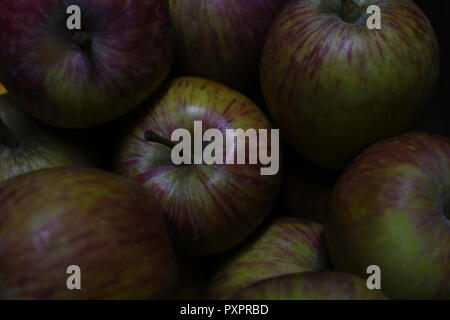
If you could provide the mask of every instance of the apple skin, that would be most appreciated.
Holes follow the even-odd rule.
[[[335,9],[326,8],[327,1],[309,0],[289,2],[280,12],[267,35],[260,65],[262,90],[271,115],[297,153],[314,164],[334,170],[340,170],[362,150],[377,140],[410,130],[417,124],[429,103],[439,75],[440,56],[437,40],[431,25],[421,10],[410,0],[366,0],[367,4],[377,4],[381,7],[382,30],[368,30],[364,16],[352,24],[340,18],[340,1]]]
[[[254,103],[243,95],[221,84],[209,80],[193,77],[182,77],[169,82],[154,99],[145,104],[127,125],[115,156],[115,171],[141,183],[153,193],[167,210],[166,216],[172,241],[177,249],[184,254],[206,254],[217,253],[231,248],[245,239],[260,223],[270,211],[275,202],[279,191],[281,178],[281,160],[280,170],[276,175],[266,176],[260,174],[261,165],[229,165],[174,165],[171,159],[171,148],[161,143],[145,141],[146,130],[151,130],[161,136],[170,139],[172,132],[180,127],[192,131],[194,121],[203,121],[203,132],[210,128],[222,130],[229,129],[272,129],[271,124]],[[223,154],[226,158],[236,155],[236,148]],[[271,148],[269,138],[268,149]]]
[[[41,123],[19,108],[11,101],[8,94],[0,95],[0,120],[4,127],[0,123],[0,181],[6,180],[18,175],[40,169],[55,167],[75,166],[92,167],[98,166],[98,162],[93,152],[73,141],[54,128],[50,128]],[[9,145],[7,141],[2,140],[2,132],[6,128],[7,134],[15,140],[14,144]]]
[[[338,270],[349,272],[362,276],[369,265],[378,265],[381,269],[383,290],[392,298],[408,299],[413,298],[427,299],[438,298],[450,299],[450,140],[439,136],[415,132],[397,136],[375,144],[362,153],[346,170],[337,183],[332,194],[326,238],[332,262]]]
[[[0,3],[0,43],[7,44],[0,46],[0,78],[7,90],[18,104],[25,106],[27,111],[46,123],[61,127],[91,127],[118,118],[137,106],[160,85],[168,73],[173,59],[174,44],[168,2],[164,0],[121,1],[113,0],[40,0],[27,2],[9,1]],[[68,30],[66,26],[66,10],[69,5],[78,5],[81,9],[82,19],[81,24],[83,33]]]
[[[364,280],[353,275],[340,272],[326,271],[310,271],[301,273],[285,275],[264,280],[245,288],[232,297],[232,299],[241,300],[387,300],[386,296],[378,290],[369,290]]]
[[[242,289],[265,279],[312,270],[324,270],[330,268],[326,249],[323,229],[322,225],[315,222],[297,218],[283,217],[275,220],[266,225],[246,243],[235,251],[227,261],[215,272],[208,289],[208,297],[212,299],[228,299]]]
[[[234,0],[170,0],[170,9],[175,31],[176,55],[177,66],[183,74],[203,77],[226,84],[239,91],[247,93],[258,80],[258,67],[265,36],[271,24],[280,10],[287,0],[248,0],[244,1]]]
[[[177,274],[177,262],[169,240],[161,208],[156,200],[140,185],[123,177],[95,169],[77,168],[58,168],[41,170],[22,175],[0,184],[0,276],[2,280],[1,299],[128,299],[159,298],[165,296],[175,283]],[[66,286],[66,268],[70,265],[80,265],[82,290],[68,290]]]

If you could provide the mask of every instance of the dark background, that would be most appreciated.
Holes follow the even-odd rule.
[[[423,122],[418,128],[419,130],[444,135],[450,137],[450,105],[448,101],[450,94],[450,64],[448,60],[450,56],[450,9],[450,0],[416,0],[415,2],[421,7],[431,22],[438,38],[441,51],[441,76],[439,86],[435,95],[433,103],[426,117]]]

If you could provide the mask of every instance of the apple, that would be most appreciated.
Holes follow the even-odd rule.
[[[242,246],[236,249],[221,267],[214,274],[208,288],[208,296],[212,299],[228,299],[244,288],[266,279],[307,271],[328,269],[329,266],[322,225],[312,221],[298,218],[282,217],[268,223],[247,242]]]
[[[246,129],[265,130],[272,129],[270,122],[252,101],[241,94],[221,84],[205,79],[193,77],[185,77],[171,80],[156,97],[147,103],[127,121],[115,157],[115,171],[141,183],[157,197],[167,212],[166,218],[171,236],[177,250],[185,254],[193,255],[217,253],[234,247],[252,233],[271,209],[277,197],[280,186],[281,170],[273,175],[261,175],[262,164],[229,164],[230,157],[235,159],[239,149],[236,144],[223,152],[224,164],[188,164],[176,165],[172,159],[172,146],[171,135],[180,128],[195,134],[195,121],[200,121],[204,132],[210,129],[215,129],[223,133],[229,130]],[[266,147],[260,144],[258,149],[272,150],[272,134],[268,135],[268,143]],[[249,148],[245,148],[245,159],[249,159]]]
[[[258,81],[258,66],[264,40],[267,32],[275,17],[287,0],[248,0],[244,1],[228,0],[170,0],[170,10],[174,25],[176,41],[176,56],[177,66],[183,74],[203,77],[226,84],[239,91],[248,93]]]
[[[414,298],[426,299],[439,298],[450,299],[450,140],[440,136],[416,132],[412,132],[393,137],[371,146],[350,164],[338,181],[332,193],[326,237],[331,259],[337,269],[359,275],[363,275],[369,265],[377,265],[381,268],[382,288],[391,298],[407,299]]]
[[[366,147],[376,141],[411,129],[417,124],[427,107],[438,79],[440,58],[437,40],[431,25],[421,10],[410,0],[301,0],[293,0],[283,8],[267,34],[260,66],[262,89],[270,114],[298,154],[314,164],[334,170],[340,170],[353,158]],[[381,30],[371,30],[365,25],[368,18],[366,11],[369,5],[378,5],[381,10]]]
[[[95,169],[77,168],[55,168],[36,171],[16,177],[0,184],[0,277],[2,281],[1,299],[136,299],[165,297],[175,284],[177,275],[177,262],[169,240],[161,206],[145,188],[123,177]],[[67,272],[68,266],[78,266],[81,271],[81,290],[68,290],[67,283],[70,276]]]
[[[1,1],[0,6],[0,79],[17,104],[25,107],[27,111],[44,122],[55,126],[76,128],[94,126],[117,118],[134,108],[155,91],[167,75],[172,62],[174,47],[168,2],[164,0],[123,1],[109,0],[96,1],[92,0],[75,0],[71,1],[49,0],[22,1]],[[77,5],[81,10],[81,29],[69,30],[66,22],[71,16],[65,12],[72,5]]]
[[[328,271],[310,271],[306,272],[286,275],[272,278],[261,281],[243,289],[233,296],[232,299],[241,300],[386,300],[387,298],[380,290],[368,290],[365,280],[347,273]]]
[[[17,107],[10,99],[9,94],[0,95],[0,181],[8,179],[17,175],[40,169],[54,167],[72,166],[97,167],[97,160],[93,154],[87,148],[64,136],[64,134],[54,128],[50,128],[39,122]]]
[[[2,95],[6,93],[7,93],[6,90],[2,84],[0,82],[0,95]]]

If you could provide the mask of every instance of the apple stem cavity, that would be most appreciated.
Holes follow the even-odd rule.
[[[20,142],[10,131],[6,126],[0,117],[0,145],[3,145],[13,149],[19,148]]]
[[[79,47],[83,49],[89,49],[91,45],[92,41],[92,37],[86,32],[82,31],[77,31],[73,34],[72,39],[78,46]]]
[[[348,0],[341,0],[341,16],[344,21],[350,23],[352,23],[358,20],[361,16],[363,11],[362,10],[362,1]]]

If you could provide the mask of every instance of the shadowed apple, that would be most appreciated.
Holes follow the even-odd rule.
[[[262,164],[225,164],[189,164],[175,165],[171,157],[174,143],[171,139],[172,133],[177,129],[185,129],[192,133],[195,121],[202,121],[203,133],[209,129],[217,129],[225,135],[226,129],[271,129],[271,124],[254,103],[243,95],[221,84],[201,78],[187,77],[173,80],[166,85],[155,98],[147,103],[127,121],[115,159],[115,171],[141,183],[155,195],[167,211],[166,216],[171,236],[176,248],[182,252],[192,254],[206,254],[215,253],[229,249],[244,240],[260,223],[271,210],[279,191],[281,176],[281,171],[274,175],[261,175]],[[231,149],[226,148],[223,154],[224,160],[236,157],[238,149],[235,139]],[[268,133],[267,151],[271,152],[271,139]],[[246,143],[245,159],[248,159],[249,149]]]
[[[424,299],[441,298],[450,299],[450,139],[439,136],[415,132],[393,137],[371,146],[353,161],[338,181],[333,191],[326,231],[326,239],[332,261],[337,269],[363,276],[368,265],[378,265],[381,270],[383,291],[392,298],[401,299],[419,298]]]
[[[298,154],[314,164],[339,171],[360,152],[375,141],[412,129],[418,122],[429,104],[438,79],[440,61],[438,43],[432,27],[427,18],[412,0],[363,0],[358,7],[353,0],[295,0],[289,2],[278,15],[267,35],[260,68],[262,89],[271,115]],[[381,10],[381,29],[370,30],[366,24],[368,17],[367,6],[377,4]]]
[[[200,76],[226,84],[237,90],[247,93],[258,83],[258,66],[263,44],[267,31],[281,8],[288,0],[170,0],[170,10],[174,25],[176,38],[176,57],[177,65],[184,75]]]
[[[232,297],[232,299],[243,300],[384,300],[388,298],[379,290],[369,290],[364,280],[353,275],[340,272],[326,271],[311,271],[301,273],[293,274],[267,279],[245,288]]]
[[[55,126],[77,128],[94,126],[118,118],[138,105],[160,85],[168,73],[172,62],[174,48],[168,1],[162,0],[122,1],[110,0],[30,0],[0,2],[0,44],[0,79],[14,101],[25,107],[27,111],[44,122]],[[81,10],[81,30],[69,30],[66,24],[69,15],[65,12],[70,5],[78,5]]]
[[[9,94],[0,95],[0,181],[8,179],[17,175],[40,169],[55,167],[73,166],[96,167],[98,162],[95,156],[87,147],[79,145],[78,143],[68,137],[64,137],[64,133],[57,129],[49,127],[39,122],[21,109],[10,100]]]
[[[236,249],[222,266],[216,272],[209,286],[208,295],[210,299],[228,299],[242,289],[265,279],[312,270],[322,270],[330,268],[324,241],[323,228],[320,224],[299,218],[279,218],[266,225],[246,243]]]
[[[177,277],[177,262],[169,240],[161,206],[144,187],[123,177],[95,169],[73,168],[58,168],[41,170],[19,176],[0,184],[0,274],[1,282],[0,299],[146,299],[166,297],[174,287]],[[69,265],[78,265],[81,270],[81,290],[67,290],[66,281],[69,276],[65,271]]]

